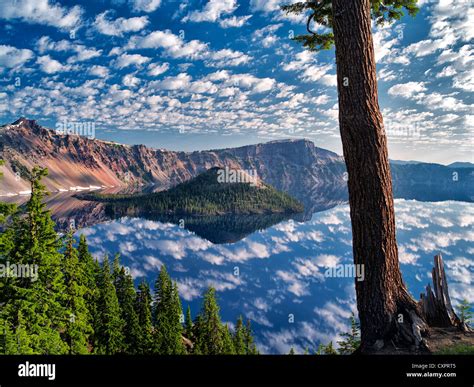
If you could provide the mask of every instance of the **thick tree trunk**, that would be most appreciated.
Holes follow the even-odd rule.
[[[387,142],[378,100],[376,68],[371,27],[370,0],[333,0],[334,34],[335,38],[339,105],[339,122],[344,155],[348,173],[349,202],[352,225],[354,264],[364,265],[365,277],[363,281],[356,281],[357,304],[361,326],[361,352],[369,352],[380,349],[388,344],[405,347],[418,347],[421,342],[421,332],[426,328],[416,303],[409,294],[403,282],[399,266],[395,229],[395,223],[391,176],[388,159]]]

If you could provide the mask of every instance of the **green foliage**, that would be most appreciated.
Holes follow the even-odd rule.
[[[338,353],[334,347],[332,341],[330,341],[328,345],[320,344],[316,352],[317,355],[337,355]]]
[[[228,355],[232,355],[236,354],[235,347],[234,349],[234,344],[231,333],[228,327],[228,325],[224,325],[222,328],[222,350],[221,354]]]
[[[142,281],[138,287],[137,295],[135,305],[135,309],[137,314],[140,332],[140,337],[138,345],[138,353],[145,354],[150,354],[153,350],[153,329],[151,307],[152,299],[149,286],[146,282]]]
[[[183,328],[181,324],[182,310],[178,292],[177,285],[172,283],[171,279],[168,274],[164,264],[161,269],[155,285],[154,311],[153,315],[155,328],[154,335],[155,352],[162,354],[184,354],[185,350],[182,337],[183,332]]]
[[[245,328],[243,324],[243,320],[242,316],[240,316],[237,321],[236,325],[233,339],[234,343],[235,353],[239,355],[242,355],[246,354],[245,337]]]
[[[99,263],[92,256],[89,251],[86,239],[84,235],[80,235],[77,251],[78,249],[78,258],[83,270],[83,280],[86,290],[84,297],[87,309],[89,312],[88,319],[93,331],[90,336],[90,345],[95,342],[95,334],[96,328],[99,322],[99,312],[97,308],[100,294],[100,291],[98,287],[98,283],[101,270]]]
[[[11,160],[10,164],[13,172],[14,172],[19,176],[24,179],[29,180],[31,177],[31,173],[27,167],[22,164],[17,160],[13,159],[15,160]]]
[[[9,326],[9,331],[13,332],[18,342],[18,348],[28,348],[28,353],[39,354],[62,354],[68,351],[67,344],[61,339],[60,332],[64,330],[67,320],[67,311],[63,308],[65,285],[61,265],[61,255],[59,251],[61,244],[54,230],[54,224],[42,201],[46,193],[45,188],[41,183],[41,178],[47,175],[47,170],[35,167],[31,174],[30,179],[32,194],[25,207],[26,214],[14,218],[11,225],[9,247],[9,251],[2,251],[1,257],[4,264],[7,260],[11,264],[26,265],[32,272],[36,271],[37,276],[9,277],[0,278],[2,292],[0,298],[2,321]]]
[[[123,333],[124,331],[124,338],[125,352],[129,354],[137,354],[139,350],[142,332],[140,328],[138,315],[135,307],[136,303],[136,291],[133,282],[132,276],[126,271],[124,267],[120,267],[116,280],[116,292],[120,307],[122,319],[124,323]]]
[[[149,194],[135,195],[106,195],[95,193],[80,195],[81,199],[107,202],[106,210],[109,215],[116,216],[143,214],[182,215],[200,215],[248,214],[297,213],[303,211],[303,205],[285,193],[279,191],[268,185],[261,187],[256,187],[246,183],[218,183],[218,168],[212,168],[197,177],[187,182],[181,184],[167,191]]]
[[[467,324],[465,325],[470,325],[473,317],[473,314],[471,310],[471,306],[467,299],[463,299],[459,305],[458,307],[460,312],[460,318],[461,322]]]
[[[247,355],[257,355],[258,351],[255,343],[254,343],[252,330],[251,328],[251,324],[250,320],[247,320],[247,322],[246,326],[244,330],[244,336],[245,350]]]
[[[469,344],[455,344],[442,348],[435,352],[436,355],[474,355],[474,346]]]
[[[200,353],[214,355],[224,353],[224,339],[223,335],[225,334],[221,321],[219,313],[219,307],[216,300],[215,289],[211,287],[205,294],[199,321],[197,324],[198,330],[196,345]]]
[[[121,312],[114,284],[113,285],[108,257],[106,256],[104,259],[98,283],[99,290],[98,311],[98,320],[96,329],[95,344],[95,352],[98,354],[112,354],[124,352],[125,347],[123,329],[125,325],[121,317]]]
[[[339,348],[338,350],[340,354],[351,354],[359,348],[360,344],[360,327],[358,322],[356,320],[353,312],[350,318],[351,328],[350,332],[346,332],[341,334],[344,339],[338,342]]]
[[[38,265],[38,278],[5,276],[0,277],[0,354],[117,354],[121,353],[136,354],[236,354],[235,343],[239,345],[239,354],[251,354],[258,353],[251,334],[250,321],[244,328],[242,317],[238,321],[238,331],[233,333],[221,321],[214,289],[210,289],[205,296],[202,311],[193,325],[189,306],[184,321],[177,286],[171,279],[163,265],[156,282],[153,309],[150,288],[144,281],[135,289],[132,277],[120,263],[119,256],[115,256],[112,271],[108,258],[104,258],[102,266],[90,254],[85,236],[81,235],[77,247],[72,231],[60,240],[54,230],[54,223],[43,202],[44,197],[47,193],[40,179],[47,174],[46,170],[34,168],[30,175],[32,194],[22,212],[15,212],[0,234],[0,263]],[[183,344],[186,339],[188,348]]]
[[[85,265],[79,259],[78,253],[74,246],[75,240],[71,231],[69,232],[66,239],[65,249],[62,261],[65,286],[64,299],[64,307],[68,316],[65,329],[63,333],[64,339],[68,345],[70,354],[88,354],[88,349],[89,337],[93,331],[90,319],[90,313],[87,307],[85,296],[88,290],[85,272]]]
[[[306,23],[307,34],[296,36],[292,39],[302,44],[306,48],[312,51],[316,51],[330,49],[334,43],[334,36],[331,31],[334,24],[332,9],[332,0],[311,0],[303,2],[299,2],[292,4],[281,6],[282,10],[288,14],[294,14],[299,15],[303,14],[307,15],[307,25]],[[418,11],[417,0],[371,0],[371,15],[376,24],[380,25],[401,19],[405,11],[413,17]],[[327,29],[323,32],[317,32],[312,29],[312,23]]]
[[[193,340],[193,323],[191,315],[191,310],[189,304],[187,307],[185,321],[184,335],[190,340]]]

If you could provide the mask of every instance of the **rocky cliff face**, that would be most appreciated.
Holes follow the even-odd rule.
[[[190,152],[177,152],[149,148],[143,145],[130,146],[73,135],[61,135],[52,130],[44,128],[34,121],[22,118],[11,124],[0,127],[0,159],[5,159],[4,177],[0,182],[0,196],[29,190],[29,184],[22,174],[22,170],[31,169],[35,164],[49,169],[49,175],[44,181],[48,189],[53,192],[93,187],[124,189],[128,187],[153,185],[153,190],[163,190],[185,181],[214,166],[251,170],[256,170],[259,178],[303,202],[308,213],[328,208],[347,199],[347,190],[344,178],[345,166],[343,158],[335,153],[317,147],[309,140],[286,140],[226,149]],[[415,165],[392,165],[395,196],[425,200],[472,200],[473,168],[455,169],[435,164],[420,163]],[[429,192],[430,198],[422,198]]]
[[[0,195],[29,190],[29,186],[21,171],[24,167],[31,169],[35,164],[49,169],[49,176],[43,181],[51,192],[93,187],[109,187],[124,188],[131,185],[145,185],[154,184],[156,190],[166,189],[187,180],[212,167],[217,166],[249,170],[256,170],[259,178],[281,190],[287,192],[301,200],[318,195],[329,187],[340,196],[345,192],[345,183],[343,175],[345,169],[343,159],[335,153],[315,147],[312,142],[305,140],[280,141],[234,148],[207,151],[185,152],[177,152],[149,148],[143,145],[128,146],[99,140],[93,140],[76,135],[61,135],[52,130],[41,127],[34,121],[22,118],[12,124],[1,127],[0,158],[5,159],[4,178],[0,184]]]

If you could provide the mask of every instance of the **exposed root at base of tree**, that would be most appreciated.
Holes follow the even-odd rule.
[[[393,317],[391,326],[384,337],[369,344],[362,343],[358,353],[369,354],[426,354],[435,353],[442,348],[460,344],[474,347],[474,330],[460,320],[452,307],[449,295],[447,282],[441,255],[435,255],[434,260],[434,267],[432,273],[433,291],[429,284],[426,289],[426,294],[422,294],[418,303],[406,292],[402,291],[397,310]]]

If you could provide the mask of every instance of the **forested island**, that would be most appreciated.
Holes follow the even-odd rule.
[[[186,182],[180,184],[166,191],[146,194],[108,195],[97,193],[91,193],[76,195],[80,199],[107,203],[107,214],[114,216],[135,216],[139,214],[153,214],[189,216],[216,216],[234,214],[291,214],[303,212],[304,208],[302,204],[287,194],[279,191],[273,187],[258,180],[254,182],[223,182],[219,180],[221,169],[216,166]]]

